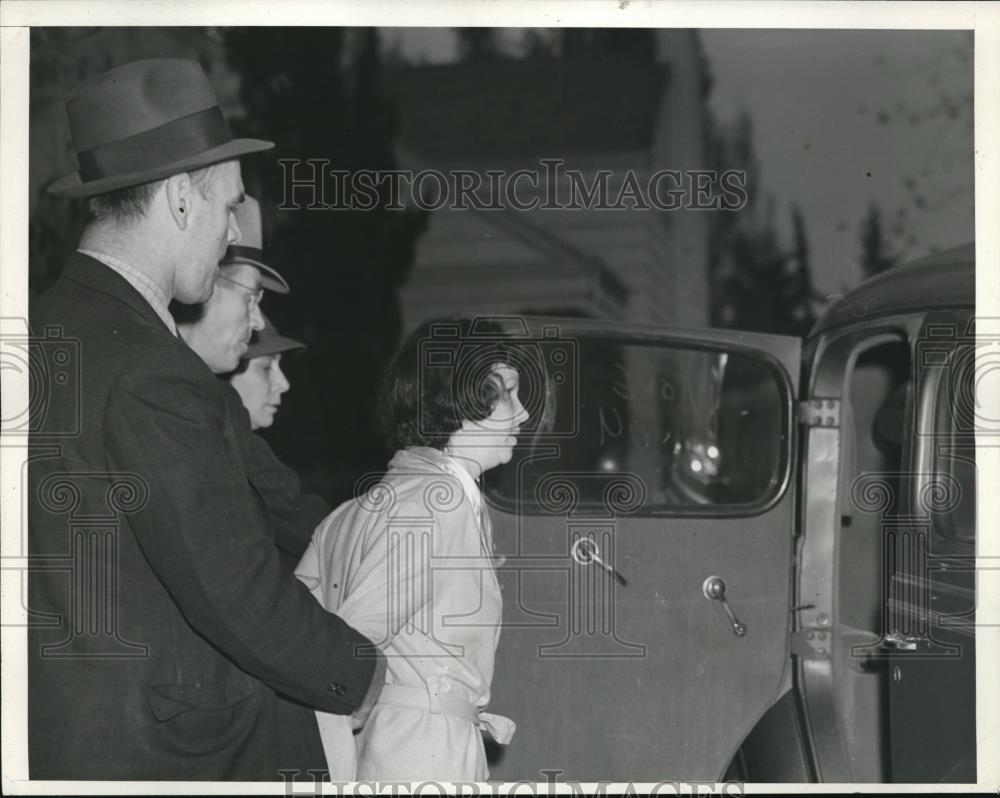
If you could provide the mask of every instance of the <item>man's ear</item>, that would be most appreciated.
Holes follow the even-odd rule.
[[[166,198],[171,216],[179,229],[186,230],[193,206],[192,199],[195,188],[188,173],[181,173],[170,177],[166,181]]]

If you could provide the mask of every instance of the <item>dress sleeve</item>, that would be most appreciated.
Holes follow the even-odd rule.
[[[420,629],[430,629],[432,624],[431,609],[432,583],[436,546],[440,546],[440,525],[437,519],[392,519],[383,514],[374,514],[367,520],[362,555],[347,584],[347,590],[337,610],[338,614],[382,649],[386,648],[405,625],[411,624]]]
[[[428,479],[399,498],[391,488],[378,500],[353,500],[341,506],[320,525],[295,573],[328,610],[335,612],[384,651],[401,631],[411,630],[431,634],[445,609],[441,601],[458,572],[478,573],[480,549],[478,522],[459,485],[447,477]]]

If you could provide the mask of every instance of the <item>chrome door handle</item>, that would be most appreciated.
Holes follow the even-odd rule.
[[[572,557],[583,566],[594,562],[625,588],[628,584],[626,578],[611,565],[603,561],[598,555],[598,546],[589,538],[583,537],[576,540],[571,550]]]
[[[726,583],[720,576],[710,576],[703,582],[703,593],[707,599],[720,602],[728,617],[734,634],[739,637],[744,637],[747,633],[747,626],[738,620],[733,610],[726,599]]]

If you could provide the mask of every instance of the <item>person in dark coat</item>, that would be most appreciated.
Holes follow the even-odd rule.
[[[244,377],[233,378],[238,370],[242,375],[248,357],[258,357],[250,351],[260,349],[262,335],[267,331],[267,341],[272,347],[268,359],[281,356],[273,354],[274,337],[261,308],[265,292],[287,294],[291,288],[279,271],[264,261],[261,215],[258,201],[247,195],[235,212],[235,218],[240,230],[240,243],[229,245],[219,267],[214,290],[209,300],[198,305],[172,304],[171,309],[180,336],[209,368],[240,393],[237,385]],[[250,438],[252,481],[263,491],[274,523],[282,523],[284,532],[277,540],[283,562],[291,573],[308,546],[315,528],[332,509],[320,496],[303,492],[298,476],[280,461],[263,437],[254,433]],[[241,402],[247,410],[251,429],[257,429],[255,414],[266,413],[264,408],[249,408],[240,394]],[[292,347],[305,348],[300,343],[291,342]],[[251,373],[256,375],[260,364],[256,364]]]
[[[235,392],[178,338],[166,305],[173,299],[191,304],[208,300],[224,249],[240,239],[233,212],[244,196],[237,157],[271,147],[269,142],[232,138],[203,71],[194,61],[157,59],[128,63],[85,82],[66,103],[80,170],[50,188],[62,196],[87,197],[93,218],[55,285],[30,310],[40,379],[33,385],[29,512],[29,774],[32,779],[189,779],[282,781],[290,771],[321,767],[324,759],[315,726],[304,725],[282,708],[293,706],[363,716],[374,699],[368,688],[384,680],[369,641],[320,605],[280,567],[275,538],[285,533],[272,519],[266,489],[254,474],[247,416]]]
[[[243,405],[247,410],[259,451],[256,460],[261,478],[267,480],[269,490],[280,495],[285,505],[296,507],[304,523],[295,525],[299,533],[278,546],[283,565],[292,573],[308,546],[314,530],[332,509],[321,497],[303,492],[298,476],[277,458],[265,440],[255,431],[272,426],[283,393],[291,387],[280,366],[281,354],[306,348],[305,344],[280,335],[265,315],[264,327],[254,333],[245,356],[236,370],[224,376],[239,395]]]

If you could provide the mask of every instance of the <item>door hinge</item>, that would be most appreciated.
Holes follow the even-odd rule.
[[[810,427],[828,427],[835,428],[840,426],[840,415],[841,399],[812,399],[798,403],[799,422]]]
[[[804,659],[830,659],[832,636],[829,630],[803,629],[791,634],[791,654]]]

